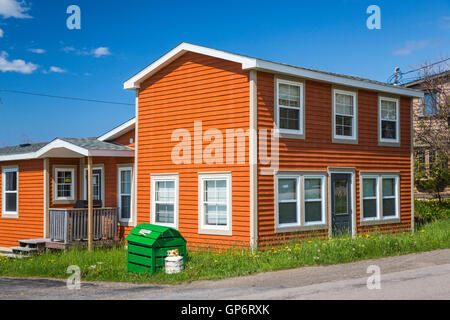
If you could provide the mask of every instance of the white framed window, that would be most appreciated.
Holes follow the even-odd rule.
[[[362,211],[362,219],[367,221],[370,220],[375,220],[379,219],[380,215],[379,208],[379,176],[363,176],[361,180],[362,182],[362,207],[361,205]]]
[[[399,217],[398,199],[398,176],[382,175],[382,213],[383,219],[393,219]]]
[[[60,201],[73,201],[75,198],[74,192],[75,192],[75,168],[55,168],[55,200]]]
[[[379,142],[398,143],[399,141],[399,100],[394,98],[380,97],[379,100]]]
[[[303,134],[303,119],[304,115],[303,98],[303,83],[285,80],[277,78],[276,85],[277,125],[280,133],[296,134],[301,135]]]
[[[132,197],[133,175],[133,167],[118,167],[118,200],[119,220],[122,222],[128,222],[132,220]]]
[[[199,174],[199,191],[200,195],[199,204],[199,219],[200,221],[199,232],[204,233],[208,233],[230,235],[232,228],[232,211],[231,174],[224,174],[220,173],[214,174],[204,173],[206,174]]]
[[[18,216],[18,186],[19,182],[18,171],[18,167],[3,167],[2,170],[2,215],[6,217],[11,216]]]
[[[357,138],[357,99],[356,92],[333,89],[333,97],[333,139],[356,140]]]
[[[178,175],[160,175],[156,176],[151,176],[151,220],[153,224],[167,226],[178,229],[178,180]]]
[[[373,174],[366,174],[361,176],[361,189],[362,187],[361,201],[362,221],[377,221],[395,219],[399,218],[399,175]]]
[[[304,221],[305,226],[311,225],[324,224],[325,222],[325,176],[315,176],[305,175],[303,178],[303,192],[304,194],[303,199]]]
[[[93,189],[93,200],[103,200],[103,183],[104,179],[103,172],[103,168],[101,167],[95,167],[92,169]],[[84,167],[84,199],[87,200],[88,198],[88,169]]]
[[[292,175],[278,175],[277,178],[277,190],[276,194],[277,202],[277,224],[279,228],[300,226],[300,176]]]

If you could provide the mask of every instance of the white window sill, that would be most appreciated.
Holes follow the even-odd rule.
[[[315,224],[313,225],[307,225],[299,226],[301,225],[291,226],[277,226],[275,229],[275,233],[280,233],[301,232],[307,231],[324,230],[328,230],[328,225],[326,224]]]
[[[232,230],[228,228],[226,229],[220,229],[204,227],[199,227],[198,232],[199,234],[212,235],[219,235],[228,236],[232,236]]]
[[[2,218],[9,219],[18,219],[19,217],[18,213],[2,213]]]
[[[361,223],[362,226],[379,225],[387,224],[391,224],[400,223],[401,222],[400,218],[396,217],[392,218],[387,218],[372,220],[362,220]]]

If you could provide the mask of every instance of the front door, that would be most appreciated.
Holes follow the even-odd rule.
[[[335,236],[351,233],[352,229],[352,215],[351,182],[351,174],[343,173],[331,173],[331,209],[332,231],[332,235]]]

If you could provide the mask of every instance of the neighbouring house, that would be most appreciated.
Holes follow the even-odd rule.
[[[75,236],[78,226],[86,231],[87,221],[87,210],[82,208],[74,208],[78,200],[87,200],[87,157],[93,157],[93,199],[101,205],[95,209],[95,216],[105,225],[110,218],[111,223],[120,224],[119,228],[112,226],[111,230],[96,230],[96,232],[114,232],[103,236],[118,237],[128,231],[130,217],[134,208],[132,190],[134,159],[134,129],[135,121],[132,119],[98,138],[59,138],[47,143],[34,143],[11,147],[0,148],[0,161],[1,173],[0,180],[1,192],[0,203],[2,210],[0,221],[0,247],[17,247],[18,240],[52,238],[63,241],[65,236]],[[69,235],[64,232],[70,228],[67,224],[69,219],[73,226]]]
[[[405,87],[420,90],[424,92],[424,98],[414,98],[414,127],[419,131],[420,123],[437,128],[448,127],[450,124],[450,118],[444,119],[437,119],[435,115],[439,113],[439,108],[450,96],[450,70],[431,75],[427,75],[419,79],[404,84]],[[428,145],[416,140],[414,141],[415,158],[424,169],[431,170],[437,155],[435,150]],[[426,194],[416,189],[416,196],[422,198],[430,197]],[[450,187],[447,187],[442,194],[443,197],[450,197]],[[449,163],[444,164],[448,169]]]
[[[383,231],[411,231],[413,227],[412,99],[424,97],[420,91],[361,78],[291,66],[186,43],[182,43],[125,82],[123,88],[136,91],[136,116],[131,125],[125,124],[99,138],[84,140],[61,139],[46,145],[29,146],[32,159],[7,161],[7,155],[0,156],[0,163],[9,182],[17,196],[5,196],[10,190],[1,189],[3,197],[18,197],[17,213],[0,219],[0,245],[15,245],[16,239],[46,236],[48,212],[60,206],[72,206],[74,201],[56,206],[54,180],[60,171],[77,180],[83,180],[86,155],[93,155],[104,176],[104,206],[121,208],[118,176],[122,163],[132,172],[130,209],[120,229],[124,235],[131,227],[144,222],[173,227],[179,230],[188,241],[188,246],[262,246],[287,238],[363,233],[376,229]],[[84,183],[78,183],[68,188],[77,199],[83,198]],[[18,179],[7,170],[15,165]],[[66,198],[64,183],[58,188]],[[110,155],[95,155],[99,149]]]

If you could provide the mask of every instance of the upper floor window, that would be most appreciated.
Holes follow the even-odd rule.
[[[380,122],[379,125],[379,130],[380,134],[379,138],[381,142],[390,142],[399,143],[399,104],[398,99],[382,97],[381,96],[379,104],[379,118]]]
[[[421,116],[434,115],[435,115],[437,111],[437,107],[439,103],[439,100],[438,102],[439,97],[438,92],[434,91],[432,92],[427,92],[424,94],[423,103],[423,107],[421,111]]]
[[[55,200],[70,200],[70,201],[75,199],[74,193],[75,189],[74,184],[75,174],[75,170],[72,168],[55,168],[56,184]]]
[[[333,108],[334,118],[334,125],[333,138],[335,139],[356,140],[356,132],[357,134],[356,121],[357,110],[356,105],[356,93],[354,92],[339,90],[334,90],[334,104]]]
[[[3,204],[2,213],[4,216],[13,215],[13,216],[18,214],[18,167],[6,167],[2,169],[2,202]]]
[[[281,134],[282,133],[303,134],[303,83],[277,79],[277,124]]]

